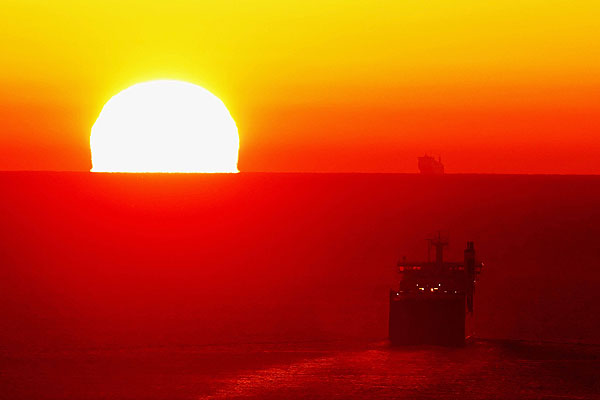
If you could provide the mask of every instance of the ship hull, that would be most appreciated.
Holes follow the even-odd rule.
[[[393,290],[390,294],[389,323],[389,337],[392,345],[415,345],[426,344],[450,346],[463,346],[465,342],[465,319],[466,315],[465,296],[460,294],[397,294]]]

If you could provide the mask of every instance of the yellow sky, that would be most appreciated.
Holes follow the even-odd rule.
[[[373,110],[373,119],[392,113],[388,110],[447,113],[471,107],[477,112],[501,109],[520,114],[532,109],[549,111],[571,109],[577,112],[597,111],[600,82],[600,31],[598,27],[599,1],[465,0],[449,1],[195,1],[187,0],[165,1],[45,1],[3,0],[0,18],[0,105],[5,108],[0,124],[0,145],[25,147],[52,143],[52,151],[78,151],[89,139],[89,130],[104,103],[116,93],[135,83],[162,78],[187,80],[211,90],[227,104],[240,127],[243,148],[259,148],[278,141],[287,146],[311,146],[323,134],[288,128],[285,141],[266,129],[278,129],[269,121],[278,120],[283,126],[299,124],[299,120],[281,117],[297,110],[305,121],[307,109],[318,109],[319,118],[326,118],[323,108],[331,107],[333,113]],[[350,129],[347,133],[354,145],[375,149],[380,141],[418,144],[421,136],[435,138],[442,134],[416,128],[403,137],[389,136],[400,125],[390,125],[385,134],[384,129],[363,137]],[[584,145],[590,133],[583,131],[563,138]],[[543,123],[532,134],[532,145],[543,139]],[[346,133],[340,130],[329,143],[333,147]]]

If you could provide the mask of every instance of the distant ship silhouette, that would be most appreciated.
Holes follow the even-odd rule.
[[[437,160],[433,157],[428,155],[423,156],[418,158],[418,167],[421,174],[434,175],[440,174],[444,174],[444,166],[441,161],[441,156]]]

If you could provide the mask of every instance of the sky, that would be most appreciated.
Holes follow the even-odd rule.
[[[209,89],[226,104],[238,126],[240,137],[240,171],[321,172],[416,172],[416,157],[428,153],[441,156],[449,173],[527,173],[600,174],[600,32],[597,20],[600,10],[599,1],[508,0],[402,1],[303,0],[201,1],[194,0],[146,1],[1,0],[0,37],[0,170],[90,170],[90,129],[108,99],[135,83],[158,79],[181,79]]]

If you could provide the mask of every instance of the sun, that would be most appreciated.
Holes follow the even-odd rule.
[[[106,103],[92,128],[90,140],[93,172],[238,172],[237,166],[239,145],[239,138],[236,124],[223,102],[207,90],[199,86],[186,82],[170,80],[157,80],[134,85],[117,94]]]

